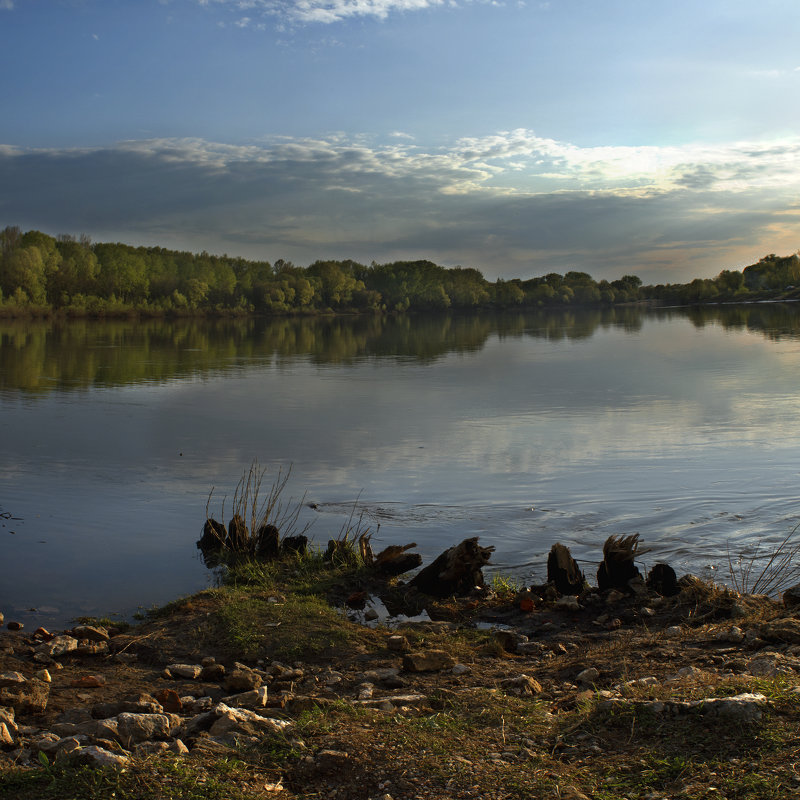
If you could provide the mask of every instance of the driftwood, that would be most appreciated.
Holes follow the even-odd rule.
[[[468,539],[442,553],[428,566],[423,569],[409,582],[409,586],[413,587],[425,594],[442,598],[454,595],[467,595],[477,586],[484,586],[482,567],[487,564],[495,547],[481,547],[478,543],[478,536]]]
[[[646,584],[649,589],[663,596],[673,596],[678,594],[680,590],[674,569],[667,564],[663,563],[658,563],[652,568],[647,577]]]
[[[629,580],[641,576],[634,562],[635,556],[646,551],[639,551],[639,534],[633,534],[627,537],[621,536],[610,536],[606,541],[603,548],[604,558],[597,571],[598,588],[602,591],[609,589],[629,591]]]
[[[547,579],[561,595],[579,595],[587,586],[586,580],[577,563],[566,546],[556,542],[552,547],[548,556],[547,567]]]

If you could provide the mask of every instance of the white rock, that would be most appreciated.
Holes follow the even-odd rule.
[[[5,672],[0,674],[0,687],[20,685],[25,683],[26,679],[22,673],[16,672]]]
[[[82,748],[77,752],[82,760],[98,766],[119,768],[127,766],[129,762],[129,757],[113,753],[100,747],[92,745]]]
[[[124,712],[117,716],[119,738],[123,743],[132,742],[139,742],[161,738],[169,738],[174,723],[168,714],[140,714]]]
[[[590,684],[595,682],[600,676],[600,672],[594,667],[590,667],[580,672],[576,677],[577,681],[584,684]]]
[[[167,665],[166,669],[173,677],[191,680],[199,678],[203,668],[199,665],[193,664],[176,664]]]
[[[456,663],[450,672],[455,675],[462,675],[467,673],[471,671],[471,668],[468,666],[460,663]]]

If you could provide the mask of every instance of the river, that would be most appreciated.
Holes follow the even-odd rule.
[[[556,540],[569,546],[592,581],[605,537],[638,532],[649,549],[639,567],[666,560],[676,568],[726,582],[731,561],[774,546],[797,524],[800,463],[800,307],[760,304],[689,310],[613,309],[598,311],[276,320],[0,322],[0,609],[8,619],[57,627],[79,615],[130,615],[207,586],[214,580],[194,548],[208,510],[219,518],[240,477],[257,458],[266,481],[291,468],[285,497],[304,504],[300,519],[320,545],[339,532],[355,505],[377,546],[415,542],[426,561],[469,535],[496,547],[492,569],[523,582],[543,580],[546,554]]]

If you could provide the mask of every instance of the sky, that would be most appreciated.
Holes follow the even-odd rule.
[[[800,249],[800,3],[793,0],[390,0],[0,0],[0,224],[113,241],[308,265],[318,259],[354,259],[363,263],[426,258],[444,266],[478,267],[489,280],[580,270],[610,280],[633,273],[648,283],[682,282],[749,265],[770,252],[785,255]]]

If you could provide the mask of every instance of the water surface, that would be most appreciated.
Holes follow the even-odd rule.
[[[524,580],[543,578],[545,556],[554,540],[568,544],[593,578],[603,540],[611,533],[640,533],[650,549],[641,567],[666,559],[678,569],[726,577],[729,556],[778,542],[800,519],[796,482],[800,471],[800,312],[793,306],[755,305],[704,310],[647,312],[637,309],[561,313],[262,321],[0,322],[0,511],[19,519],[0,519],[0,611],[29,623],[58,625],[79,614],[129,614],[203,587],[213,580],[195,551],[211,487],[213,513],[254,458],[273,475],[291,465],[290,493],[317,505],[302,514],[319,543],[337,533],[357,500],[378,546],[415,540],[426,560],[468,535],[496,546],[495,568]]]

